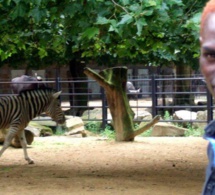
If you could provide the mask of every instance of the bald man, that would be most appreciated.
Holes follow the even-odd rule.
[[[210,0],[205,6],[202,14],[200,30],[200,44],[201,48],[200,65],[201,71],[205,78],[207,85],[208,88],[211,94],[215,97],[215,0]],[[205,129],[205,131],[204,138],[208,140],[209,141],[207,153],[209,162],[207,167],[206,174],[205,182],[203,190],[202,195],[215,195],[215,121],[211,121]]]

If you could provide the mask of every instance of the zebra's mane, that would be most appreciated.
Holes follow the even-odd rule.
[[[28,93],[29,92],[33,91],[37,91],[40,92],[38,91],[50,92],[54,93],[57,91],[53,89],[48,87],[44,87],[46,88],[41,88],[35,89],[25,90],[20,92],[19,95],[24,95]]]

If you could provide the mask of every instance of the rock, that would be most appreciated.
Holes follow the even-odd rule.
[[[175,119],[182,120],[196,120],[197,114],[196,112],[192,112],[187,110],[180,110],[176,111],[173,115],[174,120]]]
[[[181,121],[185,120],[192,121],[196,120],[197,114],[196,112],[192,112],[187,110],[178,110],[180,111],[176,111],[173,115],[173,119],[176,120],[183,120]],[[182,127],[186,127],[189,122],[185,121],[187,122],[183,122],[181,123],[180,121],[180,125],[181,124],[184,126]]]
[[[82,137],[86,137],[87,135],[85,131],[83,119],[82,121],[82,118],[78,117],[72,117],[67,120],[66,121],[66,126],[68,130],[69,131],[64,134],[67,135],[73,135],[77,136],[79,133]]]
[[[72,117],[66,120],[66,127],[67,127],[69,131],[74,129],[78,127],[83,127],[84,130],[84,123],[82,119],[83,118],[77,117]]]
[[[5,130],[1,130],[0,133],[0,143],[3,143],[4,142],[7,131]]]
[[[53,121],[51,117],[45,116],[46,117],[38,116],[40,117],[36,117],[34,120],[33,118],[33,122],[37,122],[36,123],[41,125],[44,126],[54,127],[58,124],[54,121]]]
[[[31,131],[25,130],[23,131],[25,131],[25,135],[26,139],[28,145],[31,145],[34,139],[34,135]],[[16,148],[21,148],[21,146],[20,142],[17,135],[16,137],[15,135],[15,139],[14,137],[11,142],[11,146],[15,147]],[[8,130],[4,130],[6,131],[0,131],[0,143],[3,143],[5,140],[6,134]]]
[[[187,129],[175,126],[171,124],[163,122],[157,122],[159,123],[155,124],[152,130],[151,136],[184,136],[185,132],[186,130],[187,132]]]
[[[86,120],[91,119],[89,120],[95,119],[102,119],[102,109],[100,108],[96,108],[92,110],[87,110],[83,112],[85,113],[83,113],[81,118],[87,122],[85,123],[90,122]]]
[[[31,131],[34,135],[35,136],[49,136],[53,135],[53,132],[51,128],[46,126],[42,125],[39,123],[35,121],[31,121],[25,129]]]
[[[52,129],[42,129],[40,133],[41,138],[42,137],[51,136],[53,135],[53,133]]]
[[[137,113],[135,114],[138,115],[138,116],[134,118],[134,122],[136,122],[141,126],[147,123],[149,123],[147,122],[153,119],[152,118],[152,114],[148,112],[143,110],[144,111],[140,111]],[[147,121],[143,121],[143,120],[147,120]]]
[[[31,145],[34,139],[34,135],[31,131],[25,130],[25,134],[26,140],[28,145]],[[21,148],[22,147],[19,140],[18,136],[14,136],[16,137],[12,140],[11,145],[12,146],[16,148]]]
[[[207,121],[207,110],[203,111],[198,111],[197,114],[196,120],[200,120]],[[194,128],[199,129],[204,129],[206,127],[207,123],[208,122],[194,122],[193,124]]]
[[[84,112],[81,117],[84,121],[84,123],[87,123],[93,121],[93,119],[100,120],[102,120],[102,108],[96,108],[92,110],[88,110],[84,111]],[[110,121],[112,120],[112,117],[110,113],[110,111],[108,108],[107,113],[107,120]]]
[[[29,145],[31,145],[34,139],[34,135],[31,131],[25,130],[25,134],[27,143]]]
[[[30,124],[24,129],[27,130],[33,133],[35,137],[39,137],[40,135],[40,133],[41,129],[39,128],[37,128],[30,125],[32,124]]]
[[[31,145],[33,141],[35,136],[43,136],[52,135],[53,133],[51,128],[44,126],[41,125],[31,121],[27,127],[26,127],[24,131],[25,131],[26,140],[28,145]],[[21,145],[19,140],[17,136],[15,136],[11,142],[11,146],[18,148],[21,148]],[[8,131],[8,129],[6,130],[1,130],[0,133],[0,143],[3,143],[5,139],[6,135]]]
[[[78,127],[74,129],[73,129],[70,131],[65,133],[65,135],[69,136],[68,135],[70,136],[80,134],[82,138],[83,137],[87,137],[87,133],[86,132],[83,128],[84,127]]]

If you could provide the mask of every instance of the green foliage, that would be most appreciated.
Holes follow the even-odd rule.
[[[85,129],[92,132],[96,134],[98,134],[103,137],[110,139],[110,140],[115,139],[115,132],[112,126],[110,125],[106,125],[105,129],[101,129],[100,126],[99,124],[98,126],[99,123],[95,121],[91,121],[93,122],[90,122],[86,124],[85,125]]]
[[[167,111],[165,111],[164,115],[163,119],[164,117],[164,120],[171,120],[172,118],[171,114]]]
[[[139,126],[139,123],[134,123],[134,127],[136,130]]]
[[[140,136],[145,137],[150,137],[152,132],[152,128],[148,129],[150,130],[147,130],[140,135]]]
[[[185,131],[185,137],[194,136],[196,137],[201,136],[204,134],[204,130],[203,129],[199,129],[193,128],[193,127],[191,123],[187,123],[186,126],[186,128],[189,130]],[[164,120],[172,120],[172,117],[168,111],[165,111],[164,116],[163,115]],[[179,123],[175,126],[182,127],[183,127],[182,124]]]
[[[103,137],[108,138],[110,140],[116,139],[115,138],[115,132],[111,125],[107,125],[104,130],[105,131],[102,131],[100,135]]]
[[[115,132],[112,126],[110,125],[106,125],[105,129],[101,129],[99,124],[99,126],[98,127],[98,122],[94,121],[93,121],[91,122],[90,122],[86,124],[85,125],[85,129],[86,129],[96,134],[98,134],[103,137],[110,139],[114,139],[115,137]]]
[[[191,123],[189,123],[187,127],[188,129],[185,133],[185,137],[191,137],[189,136],[196,137],[203,136],[204,132],[204,131],[205,130],[201,129],[197,128],[199,129],[193,128]]]
[[[97,133],[101,130],[100,125],[101,127],[101,123],[96,121],[91,121],[85,124],[85,129],[90,131],[94,133]]]
[[[56,129],[55,135],[62,135],[66,132],[65,131],[62,127],[63,126],[57,126]]]
[[[22,63],[26,63],[30,66],[38,67],[37,66],[54,64],[64,64],[77,57],[77,53],[81,53],[80,58],[87,60],[93,60],[103,64],[124,63],[150,63],[154,65],[167,64],[174,62],[175,64],[186,63],[191,65],[195,65],[193,58],[199,57],[199,43],[198,39],[200,14],[206,1],[156,0],[121,0],[117,1],[111,0],[83,0],[79,1],[75,0],[64,0],[60,1],[50,0],[43,1],[39,0],[30,1],[22,0],[9,0],[7,1],[0,1],[0,30],[1,34],[0,41],[0,64],[9,63],[15,65]]]

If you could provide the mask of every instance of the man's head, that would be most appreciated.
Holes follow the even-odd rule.
[[[208,88],[214,97],[215,97],[215,0],[210,0],[206,5],[203,11],[201,20],[200,33],[201,54],[200,59],[200,65],[201,71],[204,76],[207,83]]]
[[[201,30],[204,28],[204,26],[203,28],[206,19],[208,15],[209,14],[215,12],[215,0],[212,0],[208,1],[208,2],[204,8],[202,13],[201,20]]]

